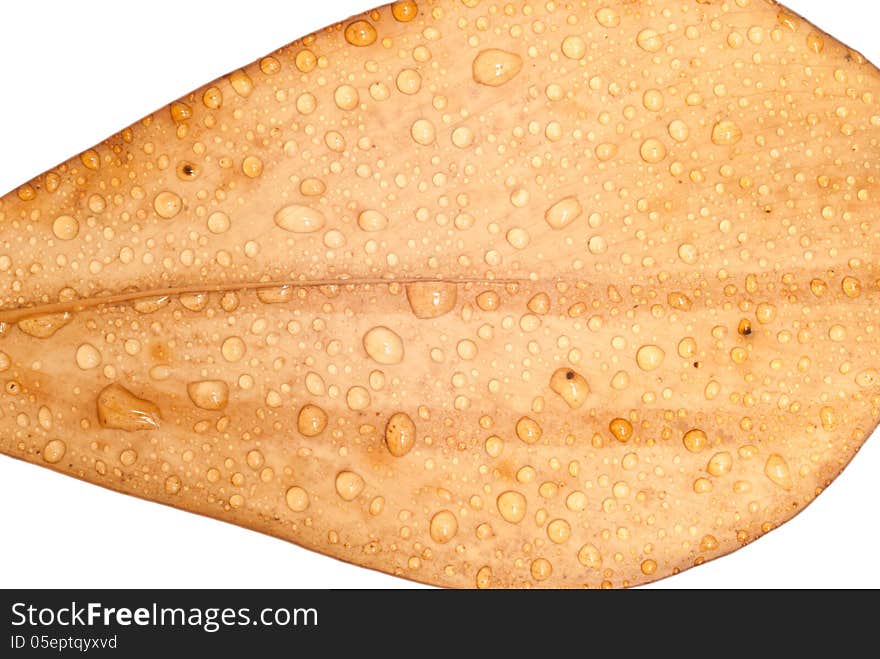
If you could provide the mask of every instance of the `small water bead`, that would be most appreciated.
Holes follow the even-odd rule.
[[[229,230],[231,224],[229,216],[225,213],[221,211],[216,211],[207,217],[207,227],[210,232],[216,234],[222,234]]]
[[[226,407],[229,397],[229,388],[227,382],[220,380],[205,380],[188,383],[186,389],[189,397],[193,404],[202,409],[213,411],[221,410]]]
[[[274,223],[281,229],[294,233],[312,233],[318,231],[324,227],[326,220],[324,215],[319,211],[310,207],[296,204],[282,208],[274,214]]]
[[[96,347],[89,343],[84,343],[78,346],[75,355],[75,360],[79,368],[83,370],[87,370],[95,368],[101,364],[102,359],[100,351]]]
[[[499,512],[504,520],[513,524],[518,524],[524,519],[527,511],[527,502],[525,496],[515,491],[509,490],[500,494],[495,501]]]
[[[383,326],[377,326],[367,331],[364,335],[362,340],[363,346],[368,356],[378,363],[388,365],[398,364],[404,360],[404,346],[402,338],[390,328]]]
[[[743,134],[741,129],[735,122],[728,120],[722,120],[714,125],[712,132],[711,139],[714,144],[721,146],[731,146],[741,141]]]
[[[537,558],[531,562],[530,569],[530,573],[535,580],[539,582],[548,579],[552,574],[552,564],[547,559],[541,558]]]
[[[52,464],[56,464],[62,460],[66,452],[67,448],[65,442],[59,439],[53,439],[45,444],[41,452],[42,459],[47,463]]]
[[[170,105],[169,109],[173,120],[177,123],[181,123],[190,119],[193,114],[192,108],[188,104],[181,102],[175,102]]]
[[[514,248],[520,250],[524,249],[530,244],[530,236],[525,229],[518,227],[514,227],[507,232],[506,237],[508,243]]]
[[[600,25],[610,28],[619,26],[620,22],[619,14],[613,9],[608,7],[601,7],[595,13],[595,18]]]
[[[259,157],[253,156],[246,156],[242,162],[242,173],[249,178],[257,178],[263,174],[263,162]]]
[[[602,558],[601,554],[596,546],[592,544],[585,544],[578,550],[577,557],[578,561],[585,567],[596,570],[600,568],[602,564]]]
[[[293,486],[288,489],[285,494],[285,501],[289,509],[295,512],[303,512],[308,508],[310,503],[308,493],[306,490],[298,486]]]
[[[689,129],[686,123],[681,120],[673,120],[668,126],[668,133],[673,140],[679,143],[683,143],[687,141],[689,137]]]
[[[344,34],[345,40],[350,44],[357,47],[364,47],[373,44],[377,38],[377,32],[374,26],[366,20],[361,19],[352,22],[345,27]]]
[[[553,230],[562,230],[582,214],[582,207],[577,197],[571,196],[562,199],[552,205],[545,211],[544,218],[547,223]]]
[[[416,318],[423,319],[430,319],[439,317],[449,312],[455,307],[457,300],[457,285],[450,282],[414,282],[406,285],[406,296],[411,309]]]
[[[562,544],[568,541],[571,535],[571,528],[569,523],[563,519],[554,519],[547,525],[547,534],[549,539],[556,544]]]
[[[89,170],[97,170],[100,166],[100,155],[93,149],[89,149],[81,154],[80,159],[81,163]]]
[[[697,453],[708,447],[709,442],[706,433],[700,429],[695,428],[687,431],[683,436],[682,441],[687,450],[693,453]]]
[[[620,417],[612,419],[609,423],[609,429],[611,433],[617,441],[624,443],[628,442],[633,437],[634,431],[633,427],[630,421]]]
[[[359,95],[355,87],[348,84],[337,87],[334,93],[334,101],[337,107],[343,110],[349,111],[358,107],[359,103]]]
[[[73,315],[69,312],[61,312],[52,314],[45,314],[23,318],[16,323],[16,326],[24,333],[35,338],[43,339],[52,337],[55,333],[72,321]]]
[[[497,87],[507,83],[519,74],[523,66],[523,60],[519,55],[505,50],[491,48],[479,52],[473,61],[472,68],[472,76],[475,82],[486,86]]]
[[[208,109],[218,109],[222,106],[223,98],[221,90],[215,86],[211,86],[203,92],[202,102]]]
[[[436,543],[444,544],[450,541],[457,534],[458,528],[458,522],[456,517],[450,510],[441,510],[431,518],[429,532],[431,537]]]
[[[643,142],[640,148],[640,154],[642,159],[649,164],[656,164],[663,161],[667,154],[667,150],[664,144],[655,138],[649,138]]]
[[[345,501],[351,501],[358,497],[365,487],[365,483],[362,477],[358,474],[354,472],[345,470],[338,473],[335,482],[336,493]]]
[[[393,2],[391,5],[392,16],[399,22],[410,22],[418,15],[418,8],[417,3],[413,0],[402,0],[404,1]]]
[[[644,345],[639,348],[636,355],[636,360],[637,364],[642,370],[647,371],[655,370],[661,366],[665,357],[665,353],[662,349],[655,345]]]
[[[458,148],[465,149],[469,147],[473,144],[475,137],[473,130],[467,126],[458,126],[452,131],[451,140],[454,146]]]
[[[118,429],[130,432],[145,430],[152,430],[158,428],[161,416],[159,408],[155,403],[138,397],[121,385],[114,383],[103,388],[99,393],[97,399],[97,414],[100,425],[105,428]]]
[[[60,240],[68,241],[73,239],[79,234],[79,223],[76,218],[69,215],[60,215],[54,220],[52,229],[55,236]]]
[[[556,393],[565,401],[570,408],[574,409],[581,408],[590,392],[589,386],[586,380],[583,376],[571,369],[567,368],[559,368],[552,375],[550,381],[550,387]]]
[[[163,488],[166,494],[171,495],[175,495],[179,493],[181,489],[182,485],[182,481],[178,476],[172,475],[165,479]]]
[[[563,53],[568,59],[578,60],[583,58],[586,53],[586,43],[582,37],[575,35],[571,35],[564,38],[561,47]]]
[[[436,131],[432,122],[426,119],[418,119],[412,124],[410,133],[414,141],[419,144],[425,146],[433,144],[436,139]]]
[[[533,444],[539,441],[543,433],[541,426],[532,418],[525,416],[518,420],[515,427],[515,431],[518,438],[527,444]]]
[[[229,75],[229,82],[234,91],[240,96],[246,98],[250,96],[254,87],[253,82],[249,75],[244,70],[237,70]]]
[[[785,490],[789,490],[793,489],[793,482],[789,466],[786,460],[780,454],[771,454],[767,459],[765,463],[764,473],[769,480]]]
[[[405,68],[400,71],[396,78],[396,88],[402,93],[408,95],[414,95],[420,91],[422,83],[421,75],[414,69]]]
[[[814,30],[806,36],[806,44],[808,49],[812,52],[817,55],[822,53],[824,49],[824,38],[821,33]]]
[[[361,230],[368,232],[377,232],[385,229],[388,225],[388,218],[380,212],[372,209],[368,209],[361,212],[358,216],[358,225]]]
[[[726,451],[722,451],[712,456],[709,461],[706,468],[707,472],[712,475],[718,477],[725,475],[731,471],[733,463],[732,454]]]
[[[385,444],[391,454],[396,457],[401,457],[405,455],[412,449],[415,444],[416,436],[416,427],[414,422],[410,416],[403,412],[397,412],[390,417],[386,425],[385,432]]]
[[[641,564],[640,568],[643,574],[647,576],[653,575],[656,571],[658,566],[656,562],[652,559],[645,559]]]
[[[369,391],[363,387],[358,385],[356,386],[350,387],[346,393],[346,403],[349,408],[354,411],[361,411],[367,409],[371,403],[371,397]]]
[[[182,209],[182,200],[177,194],[169,191],[162,191],[154,199],[154,209],[157,215],[164,219],[173,219]]]
[[[300,408],[297,419],[297,427],[300,433],[307,437],[314,437],[320,435],[324,430],[328,423],[328,416],[324,409],[314,404],[307,404]]]
[[[241,360],[244,356],[246,352],[246,344],[239,336],[232,336],[225,339],[221,346],[221,354],[226,361],[231,363],[235,363]]]
[[[663,39],[661,35],[654,30],[646,28],[639,32],[636,39],[638,46],[645,51],[651,53],[655,53],[659,51],[663,48]]]

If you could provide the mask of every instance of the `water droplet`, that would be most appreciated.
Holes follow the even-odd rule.
[[[632,424],[626,419],[618,417],[611,420],[609,424],[609,430],[618,442],[626,443],[632,438],[634,430]]]
[[[30,336],[41,339],[51,337],[60,329],[70,323],[73,317],[71,313],[66,312],[51,314],[45,314],[22,319],[17,323],[17,327],[24,333]]]
[[[539,441],[542,435],[543,431],[540,425],[532,418],[524,416],[517,421],[515,428],[516,434],[519,439],[528,444],[533,444]]]
[[[392,330],[384,326],[377,326],[367,331],[363,337],[363,345],[367,355],[375,361],[381,364],[391,365],[400,363],[404,357],[404,346],[402,338]]]
[[[552,573],[552,564],[547,559],[541,558],[537,558],[532,561],[530,567],[530,572],[533,578],[537,581],[543,581],[549,578]]]
[[[640,568],[643,574],[648,576],[652,575],[656,572],[657,568],[657,563],[652,559],[645,559],[641,564]]]
[[[555,230],[559,230],[563,229],[582,214],[582,208],[577,197],[571,196],[562,199],[551,206],[546,210],[544,216],[545,220],[550,227]]]
[[[246,344],[239,336],[232,336],[225,339],[221,346],[221,353],[223,357],[227,362],[234,363],[240,361],[244,356],[246,352]]]
[[[481,51],[473,61],[472,70],[473,79],[480,84],[495,87],[500,86],[511,80],[521,71],[523,64],[522,58],[514,53],[494,48]]]
[[[323,228],[325,224],[325,216],[319,211],[310,207],[301,205],[291,205],[283,208],[274,214],[274,223],[283,230],[295,233],[310,233],[315,232]]]
[[[767,459],[765,464],[764,473],[769,480],[780,487],[786,490],[790,490],[794,487],[788,463],[780,454],[771,454]]]
[[[95,368],[101,364],[102,359],[99,350],[89,343],[84,343],[77,347],[75,358],[78,367],[83,370],[87,370]]]
[[[602,566],[602,557],[597,547],[592,544],[584,544],[579,550],[577,556],[579,562],[585,567],[597,570]]]
[[[563,398],[570,408],[575,409],[581,407],[584,403],[590,391],[587,381],[583,376],[571,369],[567,368],[559,368],[552,375],[550,381],[550,386],[553,391]]]
[[[596,21],[604,27],[617,27],[620,23],[620,18],[618,13],[613,9],[606,7],[602,7],[595,12]]]
[[[388,219],[385,215],[375,210],[369,209],[361,212],[358,217],[358,225],[361,230],[368,232],[376,232],[385,229],[388,225]]]
[[[806,43],[809,50],[817,55],[823,52],[824,48],[824,39],[821,33],[814,30],[809,33],[806,38]]]
[[[411,125],[411,136],[416,143],[427,146],[428,145],[433,144],[436,138],[436,133],[434,125],[429,120],[423,119],[418,119]]]
[[[388,449],[391,454],[396,457],[401,457],[405,455],[413,448],[416,438],[416,427],[414,422],[410,416],[403,412],[397,412],[390,417],[386,425],[385,432],[385,442]]]
[[[344,36],[347,42],[355,46],[360,47],[368,46],[375,42],[377,38],[377,32],[374,26],[368,21],[361,19],[353,22],[347,25],[344,31]]]
[[[53,233],[58,239],[66,241],[74,239],[79,233],[79,222],[73,217],[69,215],[60,215],[53,221]]]
[[[571,35],[564,38],[561,47],[563,53],[568,59],[578,60],[583,58],[586,53],[586,43],[582,37],[575,35]]]
[[[710,474],[717,477],[725,475],[731,471],[733,462],[732,454],[726,451],[725,451],[714,454],[710,459],[705,470]]]
[[[87,169],[96,170],[100,167],[100,155],[93,149],[89,149],[81,154],[80,159],[82,163]]]
[[[53,439],[46,443],[41,452],[42,458],[46,463],[55,464],[62,460],[66,452],[66,443],[59,439]]]
[[[571,533],[571,528],[569,523],[563,519],[554,519],[548,524],[547,531],[548,538],[555,544],[563,544],[569,540]]]
[[[655,53],[659,51],[663,48],[663,40],[662,36],[652,29],[644,29],[637,34],[637,43],[640,48],[649,53]]]
[[[182,199],[176,194],[169,191],[165,191],[159,193],[154,200],[154,209],[157,215],[164,219],[172,219],[182,210]]]
[[[164,490],[166,494],[170,495],[174,495],[178,494],[181,488],[182,484],[181,479],[177,476],[173,475],[166,478],[164,482]]]
[[[288,489],[285,494],[285,500],[289,509],[295,512],[304,512],[309,506],[309,497],[307,491],[301,487],[297,486],[293,486]]]
[[[220,410],[227,406],[229,395],[229,388],[227,382],[220,380],[205,380],[203,381],[192,382],[187,384],[187,393],[193,404],[202,409],[213,411]]]
[[[683,436],[683,443],[687,450],[693,453],[697,453],[708,447],[709,442],[706,433],[700,429],[695,428],[687,431]]]
[[[338,86],[334,92],[334,102],[341,110],[349,111],[358,107],[359,103],[359,95],[357,90],[353,86],[346,84]]]
[[[100,425],[105,428],[118,429],[130,432],[144,430],[158,429],[161,416],[158,406],[153,402],[139,398],[130,391],[117,383],[113,383],[101,390],[97,398],[97,413]]]
[[[661,366],[665,357],[665,353],[662,349],[655,345],[644,345],[639,348],[636,355],[636,360],[638,365],[642,370],[647,371],[655,370]]]
[[[654,138],[649,138],[643,142],[640,148],[640,155],[643,160],[650,164],[656,164],[663,161],[667,154],[667,150],[664,144],[660,141]]]
[[[335,481],[335,485],[337,493],[344,501],[353,501],[363,490],[365,486],[365,482],[359,474],[349,471],[342,471],[338,473]]]
[[[492,572],[490,566],[482,566],[477,572],[475,582],[476,588],[481,589],[486,589],[491,587]]]
[[[297,427],[300,433],[307,437],[314,437],[320,435],[324,430],[328,423],[328,416],[324,409],[314,404],[306,404],[300,409],[297,420]]]
[[[713,143],[720,146],[733,145],[741,141],[743,135],[742,131],[737,124],[729,120],[723,120],[714,125],[711,138]]]
[[[229,82],[233,89],[239,96],[247,98],[252,94],[254,86],[253,82],[249,75],[244,70],[237,70],[229,75]]]
[[[449,282],[414,282],[406,285],[406,296],[413,313],[419,319],[432,319],[443,315],[454,309],[457,299],[457,285]]]
[[[510,523],[516,524],[521,522],[525,517],[527,510],[527,502],[525,496],[515,491],[509,490],[502,493],[497,497],[496,504],[499,512],[504,520]]]
[[[242,162],[242,173],[249,178],[256,178],[262,175],[263,169],[263,162],[259,157],[253,156],[246,156]]]
[[[399,22],[407,22],[411,21],[417,16],[418,12],[417,3],[413,0],[402,0],[391,4],[392,17]]]
[[[442,510],[434,515],[430,522],[430,536],[437,543],[444,544],[450,541],[456,534],[458,530],[458,524],[457,519],[451,511],[447,510]]]

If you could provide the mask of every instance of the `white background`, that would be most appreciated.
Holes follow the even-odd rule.
[[[312,31],[373,6],[377,0],[272,1],[147,0],[137,3],[3,0],[0,9],[0,195],[196,87]],[[0,455],[0,587],[420,587],[415,584],[333,560],[261,534],[111,492]],[[718,588],[735,587],[880,587],[877,553],[880,542],[880,496],[876,480],[880,474],[880,439],[874,437],[847,470],[814,504],[787,525],[737,553],[660,583],[662,587]],[[880,42],[877,37],[880,4],[863,0],[789,0],[789,6],[880,64]]]

